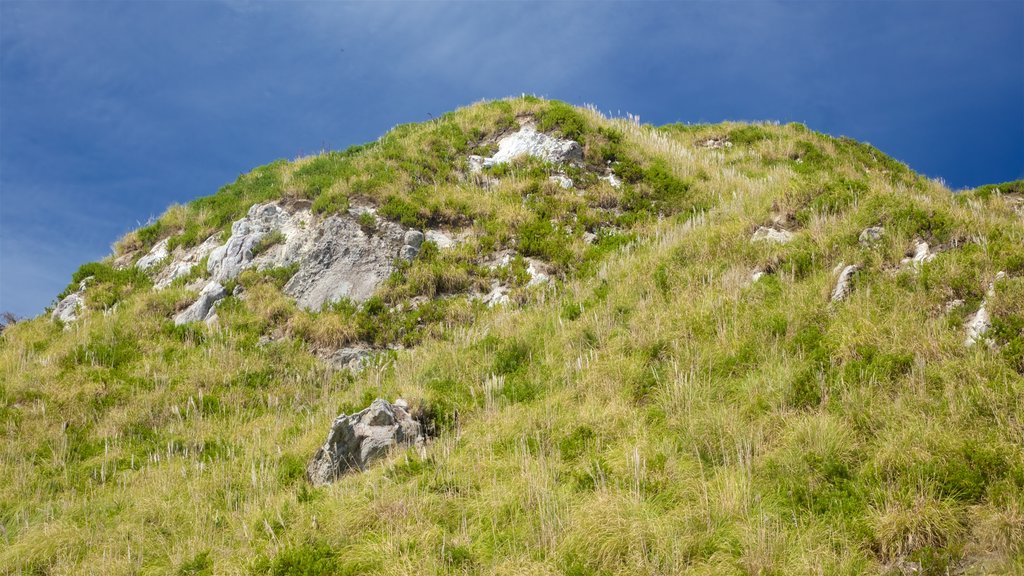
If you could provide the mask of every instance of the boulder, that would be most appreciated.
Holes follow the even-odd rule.
[[[52,320],[58,320],[65,323],[73,322],[77,319],[79,311],[85,308],[85,303],[81,288],[80,290],[67,296],[61,300],[55,308],[51,316]]]
[[[331,483],[347,472],[354,470],[362,471],[375,460],[384,456],[393,447],[411,445],[424,442],[422,425],[412,417],[405,402],[398,399],[394,404],[378,398],[367,408],[353,415],[339,415],[333,422],[325,443],[317,450],[307,466],[307,479],[314,485],[323,485]]]
[[[861,267],[857,265],[849,265],[842,268],[834,288],[831,295],[831,302],[835,303],[843,300],[849,295],[852,290],[852,286],[851,282],[853,277]]]
[[[866,247],[874,246],[884,235],[884,228],[880,226],[874,226],[864,229],[859,236],[859,242],[861,246]]]
[[[186,309],[177,315],[174,319],[174,325],[180,325],[190,322],[205,321],[212,315],[214,304],[228,295],[225,289],[218,281],[209,281],[200,293],[196,301]]]
[[[901,264],[910,266],[915,269],[919,269],[922,265],[934,259],[937,254],[937,250],[933,250],[929,247],[928,243],[922,240],[917,240],[914,244],[913,254],[901,260]]]
[[[169,238],[165,238],[154,245],[150,252],[145,255],[134,265],[141,270],[146,270],[156,265],[169,256],[168,247]]]
[[[757,242],[764,241],[783,244],[790,242],[793,238],[793,234],[787,230],[760,226],[754,233],[751,238],[751,242]]]

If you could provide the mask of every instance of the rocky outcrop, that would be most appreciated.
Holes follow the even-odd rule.
[[[198,265],[215,249],[221,245],[218,235],[213,235],[205,240],[202,244],[189,248],[178,247],[169,253],[170,262],[156,273],[154,280],[154,288],[159,290],[168,287],[176,279],[187,275]]]
[[[174,319],[174,324],[179,325],[191,322],[204,321],[213,316],[213,307],[220,300],[228,295],[225,289],[218,281],[209,281],[200,293],[196,301],[186,309],[177,315]]]
[[[154,245],[150,251],[136,262],[135,266],[142,270],[147,270],[160,263],[169,256],[168,248],[169,238],[165,238]]]
[[[498,150],[492,157],[470,156],[469,163],[471,172],[476,172],[484,168],[509,162],[523,155],[536,157],[544,161],[559,164],[582,162],[583,158],[583,150],[579,143],[573,140],[556,138],[538,131],[532,124],[526,123],[518,131],[498,140]]]
[[[328,218],[310,230],[310,242],[300,255],[298,271],[284,287],[284,292],[293,297],[302,308],[317,310],[327,303],[346,298],[356,301],[362,301],[370,297],[378,286],[394,271],[396,259],[400,257],[411,258],[419,251],[422,233],[407,236],[405,228],[387,221],[379,220],[373,233],[368,235],[351,215],[336,215]]]
[[[841,270],[835,286],[831,294],[831,302],[836,303],[846,299],[852,291],[852,280],[854,276],[859,270],[861,266],[855,265],[848,265],[844,267],[840,263]]]
[[[317,450],[307,466],[307,479],[314,485],[322,485],[331,483],[347,472],[353,470],[361,471],[374,461],[384,456],[392,447],[415,444],[423,442],[423,427],[411,415],[405,402],[397,399],[394,404],[378,398],[367,408],[353,415],[340,415],[333,422],[325,443]]]
[[[88,279],[80,281],[78,290],[62,299],[56,306],[51,315],[51,320],[67,323],[73,322],[77,319],[80,312],[85,309],[85,305],[84,292],[86,288]]]
[[[751,242],[768,242],[784,244],[790,242],[793,238],[793,234],[785,229],[772,228],[763,226],[760,226],[754,233],[751,238]]]
[[[338,370],[348,369],[354,371],[358,371],[364,367],[370,359],[370,356],[373,351],[368,347],[347,347],[328,352],[319,354],[322,359],[331,367]]]
[[[209,255],[208,270],[214,280],[221,282],[235,278],[242,271],[257,264],[256,259],[261,256],[263,267],[285,266],[299,259],[309,249],[312,215],[308,209],[301,209],[291,213],[278,203],[252,205],[246,217],[232,223],[232,233],[225,244],[213,250]],[[271,233],[283,236],[280,243],[267,247],[263,242]],[[257,253],[257,248],[264,248],[262,252]]]
[[[565,175],[561,173],[549,176],[548,180],[556,184],[563,189],[571,189],[574,183],[573,183],[572,179]]]
[[[1006,277],[1004,272],[999,272],[987,290],[986,297],[982,302],[978,310],[972,315],[968,319],[965,325],[966,336],[964,343],[968,347],[972,346],[983,339],[985,335],[991,327],[991,321],[989,313],[987,309],[988,300],[994,296],[995,288],[995,283]]]
[[[913,252],[901,261],[902,265],[911,267],[916,270],[926,263],[934,259],[937,254],[938,250],[933,250],[929,247],[928,243],[923,240],[918,240],[914,242]]]
[[[884,235],[885,229],[880,226],[873,226],[865,229],[861,232],[858,239],[861,246],[868,248],[874,246]]]

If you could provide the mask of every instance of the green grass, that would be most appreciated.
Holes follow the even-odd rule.
[[[138,257],[162,237],[187,247],[225,230],[254,203],[278,198],[307,202],[325,216],[370,203],[381,217],[419,228],[437,226],[470,233],[461,245],[444,251],[429,243],[361,306],[344,300],[314,312],[300,310],[280,290],[297,269],[248,270],[236,280],[245,290],[218,305],[218,326],[174,326],[171,317],[195,298],[180,283],[154,293],[149,276],[105,261],[81,267],[68,290],[89,276],[86,313],[65,329],[44,317],[13,323],[0,337],[0,573],[209,574],[887,574],[912,561],[925,573],[1015,573],[1024,569],[1024,444],[1017,421],[1024,387],[1024,227],[1007,191],[954,194],[866,145],[814,133],[801,125],[737,124],[649,127],[530,97],[477,104],[424,124],[399,126],[371,145],[263,166],[205,199],[177,207],[119,242],[116,256]],[[360,410],[376,397],[406,398],[432,412],[439,435],[423,450],[399,450],[378,465],[321,489],[307,485],[302,471],[336,415]],[[504,167],[488,191],[460,174],[465,156],[510,129],[525,114],[542,128],[579,138],[586,152],[572,191],[545,184],[552,167],[527,160]],[[362,373],[329,370],[311,353],[359,343],[395,347]],[[1008,272],[987,300],[995,346],[963,347],[963,321],[977,309],[997,272]],[[546,261],[556,272],[553,286],[531,288],[523,258],[492,271],[487,258],[505,249]],[[750,234],[774,216],[786,216],[797,237],[787,245],[750,244]],[[944,249],[918,272],[900,270],[900,260],[917,237]],[[862,264],[849,299],[827,305],[839,262]],[[466,294],[487,291],[495,279],[512,285],[512,305],[490,309]],[[859,231],[877,224],[887,231],[875,247],[859,246]],[[617,191],[595,177],[610,162],[625,185]],[[734,147],[711,151],[692,144],[725,134]],[[754,268],[772,271],[751,286]]]

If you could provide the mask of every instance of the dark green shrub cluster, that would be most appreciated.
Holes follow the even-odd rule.
[[[581,113],[572,106],[561,102],[551,102],[538,114],[537,121],[538,130],[545,132],[553,131],[559,133],[565,138],[580,141],[588,129],[588,123]]]

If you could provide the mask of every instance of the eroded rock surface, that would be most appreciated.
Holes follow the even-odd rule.
[[[79,285],[79,289],[75,292],[62,299],[57,305],[51,314],[51,318],[66,323],[74,322],[78,318],[78,314],[85,308],[84,291],[87,283],[84,279]]]
[[[884,228],[880,226],[873,226],[863,230],[859,236],[859,242],[861,246],[868,247],[874,246],[884,235]]]
[[[841,271],[831,295],[831,302],[836,303],[846,299],[852,291],[852,280],[854,276],[859,270],[861,266],[855,265],[846,265]]]
[[[200,293],[196,301],[186,309],[177,315],[174,319],[175,326],[190,322],[204,321],[211,317],[213,313],[213,307],[217,302],[228,295],[225,289],[218,281],[209,281]]]
[[[218,235],[213,235],[199,245],[186,249],[179,246],[170,252],[170,262],[156,273],[154,280],[154,288],[159,290],[168,287],[176,279],[187,275],[198,265],[215,249],[221,244]]]
[[[382,457],[393,447],[420,443],[424,441],[422,425],[412,417],[405,402],[397,399],[394,404],[378,398],[367,408],[353,415],[340,415],[333,422],[325,443],[316,452],[307,466],[307,478],[314,485],[329,484],[351,470],[363,470],[374,461]]]
[[[579,143],[573,140],[556,138],[547,134],[540,132],[531,124],[526,124],[516,132],[502,138],[498,143],[498,151],[491,157],[470,156],[469,163],[471,172],[475,172],[487,167],[509,162],[523,155],[532,156],[547,162],[558,164],[581,162],[583,158],[583,150]]]
[[[972,346],[983,339],[985,335],[991,327],[991,321],[987,306],[988,300],[994,296],[995,283],[1006,277],[1004,272],[999,272],[989,287],[985,298],[976,312],[969,317],[965,325],[966,335],[964,343],[968,347]]]
[[[151,251],[138,260],[136,267],[142,270],[147,270],[159,263],[169,256],[168,248],[169,238],[165,238],[154,245]]]
[[[763,241],[783,244],[790,242],[793,238],[793,234],[787,230],[762,226],[754,232],[751,238],[751,242],[759,242]]]
[[[348,215],[336,216],[326,219],[312,231],[308,248],[300,255],[298,271],[284,287],[284,292],[295,298],[300,307],[316,310],[328,302],[335,302],[345,297],[360,302],[370,297],[374,291],[395,270],[395,262],[398,257],[413,258],[419,249],[419,244],[411,244],[407,241],[415,242],[414,235],[407,238],[406,230],[397,224],[382,220],[377,222],[376,230],[368,235],[355,219]],[[422,233],[418,239],[422,243]]]
[[[914,242],[913,254],[902,260],[901,263],[906,266],[910,266],[915,269],[919,269],[924,264],[934,259],[938,252],[937,250],[932,250],[926,241],[918,240]]]

